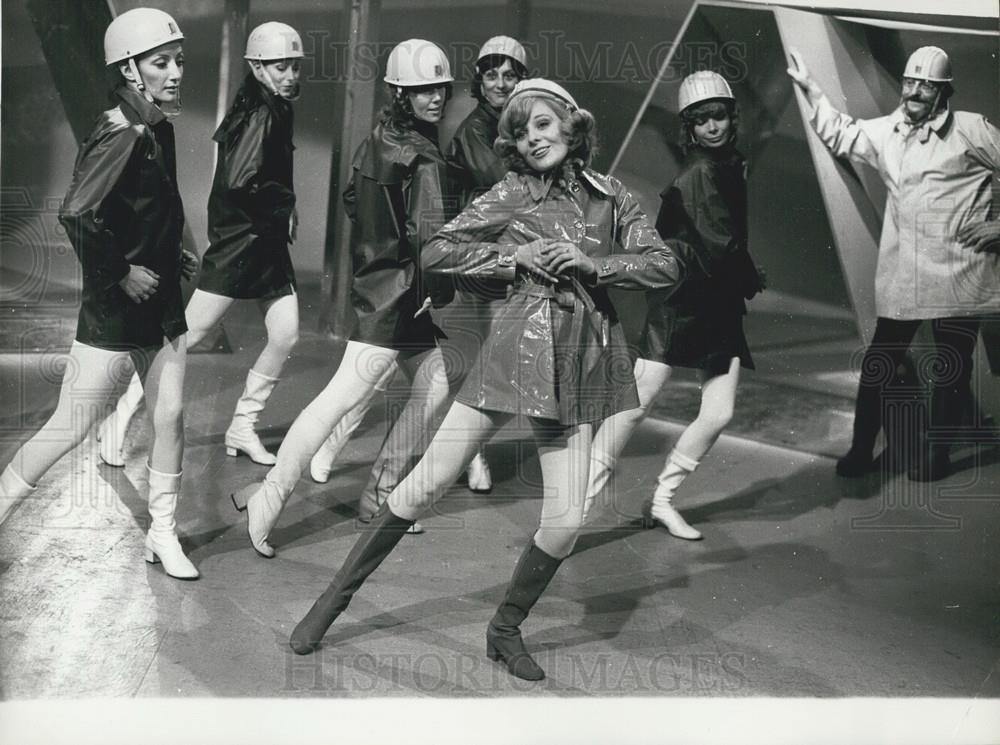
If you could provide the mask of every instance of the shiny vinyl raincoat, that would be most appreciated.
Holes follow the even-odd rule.
[[[350,299],[359,321],[351,340],[417,354],[435,346],[440,333],[428,313],[413,317],[429,294],[437,307],[450,302],[452,291],[445,282],[427,281],[420,271],[420,255],[424,242],[457,213],[457,197],[452,170],[437,145],[435,128],[418,125],[412,128],[387,122],[379,124],[354,155],[352,180],[343,196],[346,211],[353,223],[351,245],[354,274]]]
[[[289,251],[289,220],[296,202],[293,186],[293,114],[291,104],[268,90],[249,73],[236,96],[234,103],[212,138],[218,143],[218,158],[208,208],[208,230],[210,245],[202,259],[198,289],[233,298],[268,298],[294,293],[295,279]]]
[[[508,170],[504,162],[493,150],[493,144],[498,136],[499,112],[485,102],[480,102],[478,106],[465,118],[456,131],[449,146],[449,156],[460,169],[463,191],[463,202],[467,203],[472,198],[486,191],[502,179]]]
[[[674,365],[698,368],[717,375],[728,371],[731,359],[738,356],[742,366],[750,369],[754,367],[743,329],[742,318],[746,312],[744,299],[752,297],[759,289],[759,277],[747,248],[747,218],[746,163],[736,150],[716,151],[695,146],[691,151],[683,168],[668,188],[663,191],[656,227],[662,238],[678,238],[693,247],[701,270],[672,295],[657,290],[647,293],[647,316],[640,342],[640,354],[643,358]]]
[[[635,199],[618,180],[587,170],[564,186],[531,175],[510,173],[476,200],[426,244],[420,258],[426,271],[496,278],[509,284],[507,300],[492,304],[493,320],[479,357],[456,399],[479,409],[515,413],[557,421],[564,425],[596,421],[638,405],[632,361],[606,287],[642,290],[676,287],[682,278],[683,265],[650,225]],[[517,268],[515,257],[518,245],[540,246],[555,240],[572,242],[594,259],[597,269],[595,276],[567,279],[553,285]]]
[[[90,136],[81,144],[71,183],[58,216],[82,265],[83,285],[76,340],[89,346],[120,351],[141,348],[160,348],[165,337],[171,340],[187,332],[181,293],[182,241],[184,220],[183,207],[177,186],[174,129],[161,110],[137,93],[122,86],[114,92],[120,103],[102,114]],[[133,264],[144,266],[160,276],[156,292],[145,302],[135,304],[119,286]]]

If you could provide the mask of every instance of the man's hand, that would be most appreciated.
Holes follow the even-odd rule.
[[[813,79],[800,52],[794,48],[789,48],[788,52],[791,64],[786,71],[793,81],[809,98],[812,104],[822,96],[822,92],[818,85]]]
[[[146,268],[138,265],[130,265],[129,275],[119,281],[119,285],[132,301],[138,304],[150,298],[155,292],[158,286],[159,275]]]
[[[293,208],[289,216],[289,243],[294,243],[297,238],[297,230],[299,222],[297,213],[297,209]]]
[[[592,259],[574,244],[566,241],[559,241],[546,244],[541,251],[542,258],[546,271],[554,275],[571,273],[576,271],[584,275],[590,275],[596,273],[596,267]]]
[[[960,241],[975,252],[979,253],[987,251],[992,252],[1000,252],[1000,221],[987,221],[983,222],[967,225],[959,231],[958,236]]]
[[[196,254],[186,249],[182,249],[182,259],[181,274],[184,280],[191,280],[197,272],[199,267],[199,260]]]

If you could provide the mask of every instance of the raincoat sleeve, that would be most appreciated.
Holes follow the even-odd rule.
[[[513,181],[509,178],[497,184],[487,192],[473,201],[460,215],[445,225],[425,244],[421,253],[421,265],[424,271],[487,278],[512,282],[515,276],[517,244],[501,240],[515,212],[517,191],[511,188]],[[544,241],[537,239],[526,244],[540,247]]]
[[[700,268],[708,277],[716,274],[731,255],[746,247],[743,241],[735,236],[730,212],[706,168],[693,168],[683,173],[681,177],[661,194],[661,206],[657,221],[657,228],[661,235],[676,231],[681,228],[680,233],[690,242]]]
[[[284,185],[272,180],[265,181],[262,176],[264,153],[264,141],[270,125],[270,115],[266,107],[260,106],[253,111],[244,127],[236,136],[224,143],[226,150],[223,173],[223,187],[234,193],[236,204],[241,204],[257,219],[263,218],[265,222],[271,222],[276,229],[285,229],[295,205],[295,193]]]
[[[888,117],[882,117],[870,120],[857,120],[835,109],[826,95],[820,97],[810,114],[810,122],[820,139],[835,156],[848,158],[853,161],[864,163],[874,168],[878,168],[880,133],[888,124]]]
[[[91,140],[84,143],[77,161],[72,181],[60,210],[59,219],[82,265],[84,280],[95,288],[106,289],[112,287],[128,275],[130,267],[118,238],[104,224],[102,205],[121,177],[141,135],[141,129],[123,124],[101,131]]]
[[[615,238],[615,252],[595,259],[596,275],[592,283],[598,286],[611,286],[623,289],[644,290],[659,288],[668,288],[678,285],[684,276],[684,263],[677,255],[690,254],[690,247],[681,241],[673,240],[666,242],[658,235],[633,195],[617,179],[608,179],[614,188],[616,220],[613,227]]]
[[[969,157],[988,169],[993,171],[995,176],[1000,174],[1000,131],[985,116],[974,115],[968,118],[962,118],[962,126],[958,126],[958,134],[965,141]]]
[[[507,169],[503,162],[492,149],[492,143],[487,143],[485,134],[470,126],[461,128],[452,140],[450,148],[450,158],[460,170],[463,184],[464,200],[467,201],[486,192],[489,187],[503,178]]]

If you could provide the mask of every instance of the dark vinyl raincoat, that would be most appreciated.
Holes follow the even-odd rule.
[[[564,425],[596,421],[638,405],[631,356],[606,287],[641,290],[676,287],[683,276],[683,263],[655,232],[634,198],[617,179],[587,170],[564,187],[528,174],[507,173],[503,180],[477,199],[426,244],[420,258],[426,271],[488,277],[508,283],[507,300],[490,305],[494,317],[479,357],[456,399],[479,409],[515,413],[557,421]],[[565,279],[554,286],[516,267],[518,245],[540,246],[556,240],[572,242],[596,261],[596,276]],[[687,250],[679,242],[673,248]]]
[[[727,372],[732,358],[738,357],[743,367],[754,369],[741,319],[746,313],[745,301],[759,291],[759,276],[747,249],[747,199],[744,158],[733,149],[718,154],[699,147],[692,150],[684,167],[670,186],[661,193],[662,202],[656,225],[661,237],[679,239],[690,245],[696,253],[701,270],[672,295],[655,290],[647,294],[647,317],[640,343],[640,356],[668,364],[704,369],[714,374]]]
[[[81,263],[84,277],[76,340],[90,346],[117,351],[161,347],[165,338],[172,340],[187,331],[181,292],[182,243],[184,219],[183,207],[177,184],[174,130],[162,111],[137,93],[121,86],[114,93],[119,105],[102,113],[92,133],[81,144],[71,183],[58,216]],[[118,285],[130,272],[130,265],[144,266],[159,275],[159,286],[148,300],[135,304]]]
[[[429,312],[413,317],[428,295],[437,307],[447,303],[453,292],[447,283],[427,281],[420,271],[420,254],[425,241],[458,212],[452,168],[448,165],[435,140],[436,132],[432,127],[409,128],[387,122],[378,124],[353,157],[353,178],[344,193],[345,210],[353,223],[351,243],[354,276],[350,298],[358,320],[352,340],[409,353],[418,353],[434,347],[441,332],[434,324]]]
[[[267,90],[251,75],[247,76],[225,118],[213,136],[218,145],[218,158],[208,206],[208,230],[210,245],[203,257],[198,288],[231,298],[269,298],[294,293],[295,278],[289,251],[289,220],[296,202],[293,186],[293,114],[291,104]]]
[[[508,170],[505,163],[493,150],[493,144],[498,136],[499,112],[485,102],[480,102],[478,106],[464,119],[457,129],[449,146],[449,156],[460,169],[463,191],[463,202],[467,203],[472,198],[486,191],[502,179]]]

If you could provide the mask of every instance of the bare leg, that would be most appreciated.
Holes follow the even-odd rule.
[[[697,418],[685,429],[668,457],[663,470],[658,477],[658,483],[649,508],[651,518],[662,523],[672,535],[689,540],[701,539],[701,533],[689,525],[672,504],[674,494],[684,480],[697,466],[732,418],[739,376],[740,358],[732,358],[727,373],[709,378],[703,381],[701,406]]]
[[[224,437],[227,455],[235,457],[239,451],[246,453],[254,462],[264,465],[274,465],[276,457],[265,449],[254,429],[259,416],[279,380],[284,364],[298,340],[299,316],[296,296],[291,294],[261,303],[267,334],[267,342],[247,376],[244,389],[236,405],[233,417]]]
[[[100,445],[99,453],[102,460],[108,465],[122,467],[125,463],[123,449],[128,427],[143,401],[143,389],[139,374],[135,373],[132,377],[128,388],[124,394],[119,398],[114,412],[105,419],[100,428],[98,438]],[[196,289],[185,308],[185,318],[188,329],[186,336],[188,348],[197,345],[222,318],[234,302],[234,299]]]
[[[457,480],[468,461],[482,443],[487,442],[513,415],[476,409],[455,401],[449,410],[422,459],[389,496],[386,502],[393,514],[408,520],[416,520],[419,515],[434,504],[439,497]]]
[[[66,365],[56,409],[42,428],[18,450],[11,462],[11,466],[25,483],[34,486],[54,463],[80,443],[103,412],[109,396],[127,373],[129,368],[127,352],[114,352],[74,342],[66,359]]]
[[[331,624],[348,605],[355,593],[370,575],[392,551],[407,529],[423,510],[430,507],[443,491],[456,480],[476,447],[510,419],[510,415],[483,412],[455,402],[449,411],[424,457],[391,495],[370,524],[364,529],[335,578],[293,630],[289,643],[296,654],[307,654],[315,650]]]
[[[563,558],[570,554],[583,523],[583,512],[591,451],[592,425],[586,424],[569,427],[561,427],[552,423],[533,420],[545,492],[539,528],[519,560],[501,603],[489,624],[486,635],[487,657],[503,662],[512,675],[529,680],[540,680],[546,676],[524,647],[520,627],[560,566]]]
[[[344,415],[370,395],[373,388],[389,366],[395,362],[399,352],[387,348],[352,341],[348,343],[344,356],[334,376],[323,390],[303,410],[295,420],[285,437],[277,455],[277,462],[260,484],[255,484],[231,496],[238,509],[248,509],[248,530],[252,544],[260,555],[270,558],[274,556],[274,550],[267,542],[267,536],[275,524],[286,501],[313,455]]]
[[[196,579],[200,574],[183,552],[177,537],[175,515],[181,488],[183,445],[183,387],[186,362],[186,339],[184,335],[168,342],[157,352],[143,381],[153,425],[153,435],[148,466],[149,479],[148,508],[152,521],[145,540],[146,560],[151,563],[161,561],[167,575],[180,579]]]
[[[333,464],[353,434],[365,417],[377,392],[384,392],[389,385],[392,378],[399,369],[397,363],[393,363],[387,369],[366,398],[358,405],[353,408],[341,419],[310,461],[310,474],[313,480],[320,484],[328,481]]]
[[[622,451],[641,421],[646,417],[649,408],[664,384],[669,380],[672,370],[670,366],[659,362],[638,358],[634,370],[639,400],[639,407],[616,414],[604,420],[595,433],[591,453],[590,475],[584,510],[584,521],[592,512],[599,511],[603,501],[598,499],[613,476],[613,472]]]
[[[442,352],[436,347],[422,357],[413,379],[405,407],[387,434],[372,469],[369,480],[361,496],[359,504],[359,515],[361,520],[370,520],[388,495],[409,471],[427,448],[449,398],[449,388]],[[422,528],[416,522],[410,532],[421,532]]]

